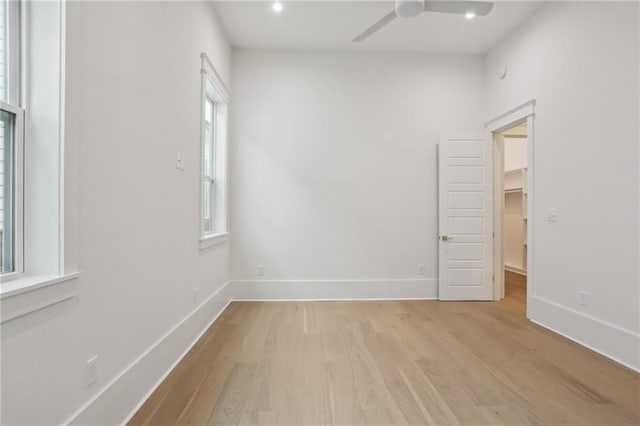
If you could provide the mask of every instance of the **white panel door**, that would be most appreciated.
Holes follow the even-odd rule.
[[[483,133],[442,135],[439,147],[439,300],[493,300],[492,268],[493,247],[492,186],[492,166],[491,143]]]

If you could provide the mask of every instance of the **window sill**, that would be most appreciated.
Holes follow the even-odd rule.
[[[199,241],[199,246],[200,250],[203,250],[213,246],[225,243],[228,241],[228,233],[220,233],[218,234],[210,235],[203,237]]]
[[[0,287],[0,297],[1,311],[0,322],[5,322],[61,302],[74,297],[77,293],[77,285],[75,281],[79,276],[81,272],[77,272],[59,276],[28,276],[18,278],[2,283]]]

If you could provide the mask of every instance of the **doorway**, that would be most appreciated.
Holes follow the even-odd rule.
[[[438,235],[439,245],[438,300],[502,300],[506,294],[504,245],[505,198],[519,189],[520,195],[520,250],[509,254],[507,265],[508,279],[521,287],[509,287],[518,292],[528,318],[528,307],[534,291],[532,242],[533,238],[533,181],[534,110],[536,102],[532,99],[487,122],[483,133],[442,134],[438,148]],[[505,172],[505,138],[510,139],[522,139],[519,144],[508,139],[509,156],[513,154],[512,149],[525,151],[526,155],[520,155],[518,164],[509,167],[509,177]],[[508,183],[509,195],[505,195],[505,180],[515,177],[519,168],[519,183]],[[508,207],[517,206],[510,197]],[[510,156],[506,163],[512,164]]]
[[[526,304],[528,236],[527,231],[528,211],[528,148],[527,125],[526,121],[497,133],[498,141],[502,146],[502,168],[501,172],[502,180],[502,207],[498,213],[500,214],[502,255],[500,268],[496,272],[501,275],[503,283],[502,296],[522,305],[523,309]]]
[[[534,118],[535,100],[531,100],[486,123],[486,127],[491,136],[493,149],[493,190],[494,244],[493,248],[494,292],[494,300],[500,300],[506,297],[520,305],[529,317],[528,306],[534,292],[533,267],[533,239],[534,149]]]

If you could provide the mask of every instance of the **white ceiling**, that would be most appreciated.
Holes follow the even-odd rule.
[[[233,47],[267,49],[392,51],[463,54],[482,54],[486,52],[528,17],[539,6],[540,2],[519,1],[497,2],[490,15],[469,21],[458,15],[431,13],[423,13],[417,17],[406,19],[398,18],[364,42],[354,44],[353,38],[394,8],[394,1],[282,1],[285,10],[276,15],[271,8],[272,1],[214,1],[215,9]]]

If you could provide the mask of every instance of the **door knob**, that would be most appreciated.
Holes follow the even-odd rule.
[[[453,239],[454,238],[447,235],[443,235],[439,238],[443,241],[448,241]]]

